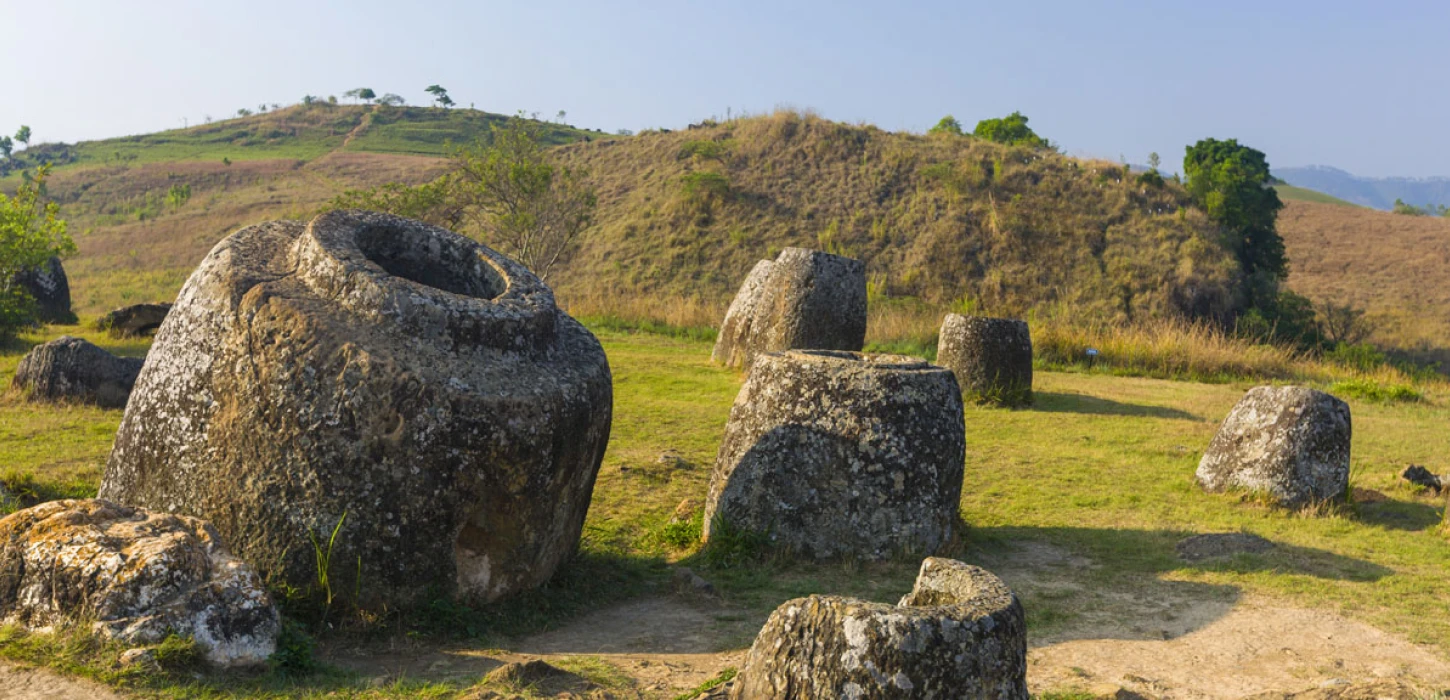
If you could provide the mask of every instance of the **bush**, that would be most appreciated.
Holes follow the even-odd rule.
[[[684,143],[676,157],[680,160],[698,158],[702,160],[723,160],[729,153],[729,144],[723,141],[703,140],[694,140]]]
[[[730,184],[728,178],[721,173],[710,171],[698,171],[689,173],[681,177],[682,191],[688,200],[697,201],[728,197],[730,193]]]
[[[285,676],[300,676],[312,674],[319,668],[314,655],[315,643],[298,622],[284,618],[281,630],[278,636],[276,650],[269,659],[269,663],[275,672]]]
[[[1386,364],[1387,359],[1384,354],[1368,343],[1351,344],[1340,343],[1331,350],[1323,354],[1325,359],[1343,366],[1366,372],[1376,369]]]
[[[1370,379],[1360,378],[1338,381],[1330,386],[1329,393],[1342,397],[1349,397],[1382,403],[1395,402],[1419,402],[1424,398],[1421,393],[1409,385],[1377,382]]]

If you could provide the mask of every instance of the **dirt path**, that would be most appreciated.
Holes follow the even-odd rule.
[[[106,688],[84,680],[65,677],[45,669],[0,664],[0,698],[8,700],[113,700],[119,697]]]

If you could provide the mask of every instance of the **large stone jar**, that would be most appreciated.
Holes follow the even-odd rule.
[[[46,323],[73,324],[77,319],[72,310],[71,297],[67,276],[60,258],[53,256],[36,268],[21,271],[15,277],[15,281],[22,285],[35,300],[38,320]]]
[[[1344,401],[1320,391],[1298,386],[1261,386],[1252,389],[1235,405],[1211,441],[1195,474],[1199,484],[1208,491],[1241,490],[1260,494],[1279,505],[1295,508],[1318,502],[1344,498],[1348,490],[1352,431],[1350,407]]]
[[[770,616],[751,648],[729,697],[735,700],[808,700],[817,698],[1026,700],[1026,635],[1024,609],[1015,595],[998,577],[985,570],[949,559],[925,559],[913,590],[895,606],[840,597],[815,595],[785,602]]]
[[[575,552],[611,424],[612,380],[602,347],[585,328],[556,308],[551,290],[521,265],[462,236],[414,221],[368,212],[336,211],[304,223],[280,220],[243,229],[218,244],[189,279],[160,329],[123,419],[101,488],[102,498],[209,519],[238,554],[267,574],[306,588],[319,580],[314,541],[324,549],[338,527],[330,558],[334,591],[357,592],[363,602],[406,606],[447,594],[484,602],[541,584]]]
[[[759,261],[746,279],[732,303],[722,326],[712,358],[717,362],[749,369],[759,354],[794,349],[812,349],[858,351],[863,347],[867,323],[865,264],[858,260],[802,248],[786,248],[772,261]]]
[[[960,392],[951,372],[915,358],[834,351],[790,351],[759,356],[733,406],[713,472],[705,513],[705,536],[707,540],[724,530],[765,534],[777,547],[817,558],[845,557],[877,560],[901,553],[932,553],[950,540],[958,515],[964,468],[965,430]]]
[[[966,397],[973,402],[1013,407],[1032,404],[1032,345],[1028,323],[1020,320],[948,314],[943,321],[939,338],[937,362],[953,371]]]

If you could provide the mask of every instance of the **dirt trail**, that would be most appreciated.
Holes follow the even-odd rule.
[[[33,668],[0,663],[0,698],[8,700],[113,700],[119,697],[104,687],[84,680],[65,677],[45,669]]]

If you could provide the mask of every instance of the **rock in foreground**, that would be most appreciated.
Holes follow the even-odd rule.
[[[556,307],[551,290],[521,265],[463,236],[411,220],[369,212],[335,211],[304,223],[283,221],[249,227],[220,242],[188,280],[156,338],[117,436],[100,491],[104,498],[207,518],[245,560],[305,591],[318,579],[312,540],[327,542],[338,527],[332,554],[334,588],[368,606],[409,607],[445,595],[485,601],[542,584],[576,550],[612,419],[612,380],[603,350],[593,335]]]
[[[937,362],[953,371],[966,397],[976,402],[1015,407],[1030,405],[1032,401],[1032,346],[1029,328],[1025,321],[949,314],[944,319],[939,338]]]
[[[122,506],[102,500],[66,500],[43,503],[0,520],[0,620],[35,630],[49,630],[62,625],[80,623],[105,636],[142,644],[158,643],[172,632],[194,638],[212,664],[225,667],[260,664],[274,652],[279,628],[279,616],[254,569],[227,553],[214,530],[201,520]]]
[[[794,349],[860,351],[864,345],[867,306],[864,264],[858,260],[800,248],[786,248],[771,262],[762,261],[753,268],[731,305],[712,356],[716,361],[749,369],[759,354]]]
[[[1250,390],[1231,411],[1212,440],[1197,469],[1197,482],[1208,491],[1238,489],[1260,493],[1284,507],[1300,507],[1315,502],[1344,498],[1348,485],[1351,437],[1351,416],[1348,404],[1328,394],[1299,386],[1261,386]]]
[[[842,556],[879,559],[902,553],[931,554],[950,540],[958,513],[964,466],[965,432],[960,392],[951,372],[911,357],[830,351],[789,351],[759,356],[733,407],[711,480],[704,521],[707,540],[726,530],[765,533],[776,547],[818,558]]]
[[[125,407],[144,363],[143,359],[118,357],[85,340],[69,336],[65,336],[35,347],[20,361],[12,382],[34,399],[49,400],[72,400],[90,403],[109,408]]]
[[[135,337],[154,333],[164,320],[172,305],[168,303],[146,303],[128,306],[113,310],[97,321],[97,328],[108,331],[112,337]]]
[[[758,635],[729,695],[735,700],[839,698],[868,699],[1026,699],[1026,634],[1023,608],[1014,594],[998,577],[982,569],[949,559],[929,558],[924,561],[914,589],[895,606],[840,597],[815,595],[788,601],[776,609]]]

